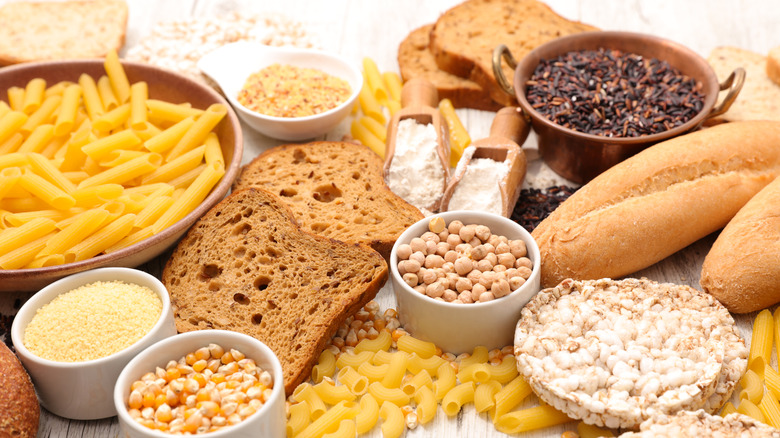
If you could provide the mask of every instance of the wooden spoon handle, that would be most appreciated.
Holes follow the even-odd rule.
[[[413,78],[406,82],[403,86],[401,94],[401,102],[402,108],[417,106],[425,106],[435,108],[438,106],[438,92],[435,86],[430,82],[422,78]]]
[[[490,137],[503,137],[508,139],[519,145],[523,144],[528,135],[530,130],[530,126],[524,118],[520,108],[518,107],[505,107],[498,111],[493,120],[490,130]]]

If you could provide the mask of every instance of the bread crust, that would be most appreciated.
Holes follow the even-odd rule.
[[[563,18],[545,4],[535,0],[468,0],[446,11],[437,21],[430,35],[430,49],[439,68],[454,75],[472,80],[485,89],[493,100],[504,106],[517,105],[514,96],[510,96],[498,85],[493,74],[492,61],[492,51],[498,44],[506,44],[515,58],[519,60],[534,48],[555,38],[571,34],[599,29],[592,26]],[[514,71],[504,64],[504,74],[511,81],[514,76]]]
[[[733,313],[748,313],[766,308],[780,301],[780,177],[768,185],[747,202],[721,232],[703,262],[700,283],[703,290],[711,294]]]
[[[609,169],[581,188],[544,220],[532,233],[539,246],[541,255],[541,282],[544,287],[550,287],[569,277],[576,279],[618,278],[637,271],[655,263],[724,226],[750,198],[780,174],[780,123],[765,121],[747,121],[723,124],[659,143]]]
[[[3,388],[0,392],[0,436],[24,438],[33,438],[37,436],[40,412],[39,404],[35,393],[33,384],[28,374],[16,356],[4,343],[0,341],[0,388]]]

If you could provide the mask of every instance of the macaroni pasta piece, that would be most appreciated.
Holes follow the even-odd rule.
[[[457,374],[457,378],[461,383],[470,382],[483,383],[487,381],[491,378],[491,372],[488,363],[476,363],[465,367],[461,367],[460,371]]]
[[[290,415],[286,425],[287,437],[294,437],[311,423],[309,404],[305,401],[301,401],[293,404],[290,406],[289,411]]]
[[[422,358],[425,359],[429,358],[436,354],[436,345],[430,342],[420,340],[409,335],[403,335],[397,341],[397,346],[398,350],[410,353],[415,353]]]
[[[356,434],[356,426],[355,421],[349,419],[345,419],[340,422],[337,430],[333,432],[324,434],[322,437],[325,438],[354,438]]]
[[[360,353],[364,351],[370,351],[375,353],[380,350],[387,351],[389,350],[392,344],[392,336],[388,331],[382,330],[376,338],[374,339],[365,338],[356,345],[354,349],[355,353]]]
[[[764,415],[763,411],[756,405],[749,400],[741,400],[739,405],[737,408],[737,412],[748,416],[754,419],[763,423],[768,423],[768,422]]]
[[[477,386],[474,395],[474,402],[476,410],[479,413],[489,411],[495,407],[495,395],[502,387],[501,383],[495,380],[491,380]]]
[[[437,371],[437,379],[433,385],[433,389],[436,400],[442,400],[447,393],[456,386],[456,372],[448,362],[446,362],[440,366]]]
[[[349,390],[350,389],[343,385],[335,385],[325,381],[323,381],[313,386],[314,390],[323,402],[330,405],[334,405],[342,401],[353,401],[357,396]]]
[[[329,350],[325,348],[319,356],[317,364],[313,368],[311,374],[312,380],[316,383],[320,383],[324,376],[331,376],[336,370],[336,359],[334,354]]]
[[[431,389],[425,386],[418,388],[418,389],[414,396],[414,400],[417,406],[417,413],[420,424],[424,424],[430,422],[435,416],[437,408],[436,397]]]
[[[309,383],[303,383],[298,385],[293,392],[292,397],[296,402],[300,402],[304,401],[308,403],[311,419],[315,420],[324,414],[327,410],[325,404]]]
[[[403,391],[399,388],[390,388],[386,387],[379,382],[373,382],[369,385],[368,392],[379,402],[390,402],[400,407],[409,403],[410,397]]]
[[[445,413],[449,416],[454,416],[459,412],[463,405],[474,401],[474,396],[476,387],[474,382],[466,382],[458,385],[453,388],[443,397],[441,405]]]
[[[405,429],[404,418],[402,411],[398,406],[388,401],[384,401],[379,410],[379,415],[383,420],[381,427],[382,435],[385,438],[396,438],[401,436]]]
[[[759,375],[753,370],[747,370],[747,371],[740,381],[742,389],[739,394],[740,400],[749,399],[752,403],[757,404],[760,402],[764,392],[764,386],[763,381]]]
[[[611,430],[593,425],[587,424],[581,421],[577,426],[577,433],[579,434],[579,438],[588,438],[611,437],[615,436]]]
[[[359,405],[359,411],[355,418],[355,421],[358,434],[366,433],[374,427],[379,417],[379,405],[375,398],[371,394],[367,393],[360,398]]]
[[[367,392],[369,383],[369,379],[365,376],[361,375],[352,367],[345,367],[340,369],[337,376],[339,382],[343,384],[352,393],[359,396]]]
[[[298,438],[307,438],[320,437],[326,433],[331,433],[337,430],[341,421],[347,419],[353,419],[357,414],[357,403],[351,402],[341,401],[326,412],[314,420],[295,437]]]

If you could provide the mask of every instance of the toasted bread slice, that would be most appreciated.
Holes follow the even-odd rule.
[[[243,168],[233,186],[233,191],[249,187],[260,187],[280,196],[293,212],[297,221],[304,230],[346,242],[368,244],[389,260],[390,251],[395,241],[405,229],[424,217],[420,211],[389,190],[383,178],[381,159],[366,146],[343,142],[315,142],[307,144],[295,144],[278,146],[261,154]]]
[[[388,274],[386,262],[378,253],[365,245],[344,243],[305,232],[298,227],[290,211],[280,198],[262,189],[247,189],[232,194],[212,209],[197,222],[175,249],[164,270],[162,280],[170,294],[178,332],[206,329],[223,329],[245,333],[266,343],[280,359],[283,368],[285,390],[288,395],[308,377],[322,350],[341,324],[374,297],[386,281]]]
[[[735,47],[721,46],[712,50],[707,60],[721,82],[725,81],[732,72],[738,67],[744,68],[746,72],[745,82],[738,96],[728,111],[720,116],[715,120],[708,120],[706,124],[714,124],[720,121],[769,120],[780,121],[780,86],[772,81],[767,74],[767,57],[761,54]]]
[[[430,34],[430,47],[439,68],[457,76],[474,81],[486,90],[494,101],[506,106],[515,105],[515,99],[500,88],[493,74],[492,55],[494,48],[500,44],[506,44],[515,58],[519,60],[536,47],[555,38],[571,34],[599,29],[592,26],[563,18],[542,2],[534,0],[468,0],[450,9],[440,16]],[[504,64],[504,74],[511,82],[514,73],[512,69]]]
[[[16,2],[8,3],[0,7],[0,65],[7,65],[25,62],[63,59],[104,57],[111,50],[119,50],[124,43],[128,14],[127,4],[122,0],[86,0],[82,1],[47,2]]]
[[[440,99],[448,98],[456,108],[470,108],[491,111],[496,111],[503,106],[493,101],[485,90],[475,82],[453,75],[438,68],[432,53],[429,49],[429,34],[434,25],[430,24],[413,30],[399,45],[398,54],[398,61],[401,75],[404,81],[419,77],[426,79],[436,87]]]

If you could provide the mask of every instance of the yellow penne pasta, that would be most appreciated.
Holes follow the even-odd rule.
[[[146,103],[150,117],[164,121],[177,123],[184,119],[192,117],[193,119],[201,115],[204,111],[204,110],[192,108],[187,106],[179,105],[155,99],[148,99]]]
[[[587,438],[610,437],[615,437],[614,433],[609,429],[599,427],[594,425],[590,425],[580,421],[577,426],[577,432],[580,438]]]
[[[118,100],[114,93],[108,76],[104,75],[98,79],[97,83],[97,87],[103,108],[103,113],[108,112],[116,108],[119,104]]]
[[[476,363],[465,367],[461,367],[457,374],[457,379],[461,382],[470,382],[483,383],[489,380],[491,376],[489,365],[485,363]]]
[[[400,102],[401,99],[402,81],[398,73],[389,71],[383,73],[382,77],[390,99],[396,101]]]
[[[42,124],[35,128],[18,148],[18,152],[22,153],[39,152],[43,149],[43,147],[51,141],[54,136],[54,126],[50,124]]]
[[[197,118],[189,130],[187,130],[177,144],[168,152],[167,159],[169,161],[178,157],[190,150],[204,143],[208,135],[226,115],[227,109],[223,104],[212,104]]]
[[[385,438],[397,438],[401,436],[405,430],[404,416],[399,406],[387,401],[383,401],[379,410],[379,415],[383,420],[381,426],[382,436]]]
[[[326,433],[331,433],[337,431],[339,423],[343,420],[354,418],[357,414],[357,404],[353,402],[346,402],[342,401],[314,420],[295,437],[298,438],[309,438],[320,437]]]
[[[498,381],[491,380],[477,386],[474,393],[474,402],[476,410],[479,413],[489,411],[495,407],[495,394],[500,390],[502,386]]]
[[[424,359],[431,357],[436,354],[436,345],[430,342],[420,340],[409,335],[403,335],[397,341],[397,346],[398,350],[410,353],[415,353],[419,356]]]
[[[314,390],[312,385],[308,383],[302,383],[295,388],[292,395],[293,400],[300,402],[304,401],[308,403],[311,417],[314,420],[323,415],[327,410],[324,402]]]
[[[774,330],[774,320],[771,311],[764,309],[756,316],[753,326],[748,363],[752,363],[759,355],[764,361],[764,363],[770,363],[772,350]]]
[[[372,382],[369,386],[368,391],[380,404],[386,401],[388,401],[400,407],[409,403],[410,397],[398,387],[392,388],[386,387],[379,382]]]
[[[21,133],[14,133],[4,141],[0,142],[0,155],[11,153],[17,151],[21,144],[23,143],[24,137]]]
[[[722,418],[732,413],[736,413],[738,411],[737,410],[731,402],[727,402],[722,408],[719,414]]]
[[[423,370],[429,373],[433,377],[437,376],[437,371],[440,366],[446,362],[446,360],[439,356],[434,355],[427,359],[423,359],[415,353],[411,353],[407,362],[407,368],[411,373],[416,374]]]
[[[29,164],[28,154],[15,152],[0,156],[0,169],[4,168],[13,167],[23,167]]]
[[[7,91],[9,105],[13,111],[23,112],[24,104],[24,96],[25,92],[24,88],[13,86],[15,87],[10,87]]]
[[[764,382],[768,390],[772,393],[774,397],[780,399],[780,374],[771,367],[769,366],[763,367],[762,373],[756,373],[765,380]],[[751,366],[751,370],[754,370],[755,366]],[[755,364],[757,361],[753,363]]]
[[[491,377],[490,378],[497,381],[503,385],[508,383],[514,379],[518,375],[517,364],[515,357],[510,355],[505,355],[499,365],[490,365],[489,368]]]
[[[0,119],[7,113],[11,111],[12,111],[11,107],[4,101],[0,100]]]
[[[82,171],[86,156],[81,149],[81,148],[92,140],[91,125],[91,121],[87,120],[80,124],[76,131],[71,136],[60,151],[62,161],[59,167],[60,170],[65,172],[70,171]]]
[[[353,401],[357,396],[349,390],[350,389],[343,385],[335,385],[331,382],[323,381],[312,386],[314,390],[323,402],[330,405],[334,405],[342,401]]]
[[[386,141],[387,133],[387,127],[377,121],[373,118],[365,116],[359,119],[360,123],[364,126],[376,137],[383,143],[387,142]]]
[[[158,135],[164,131],[147,120],[137,127],[132,129],[144,142]]]
[[[489,356],[489,352],[487,348],[483,346],[478,346],[474,348],[471,354],[464,358],[460,362],[460,370],[470,366],[474,364],[485,363],[488,361]]]
[[[75,220],[57,233],[48,241],[46,247],[37,256],[44,256],[54,254],[62,254],[68,249],[80,242],[100,228],[104,222],[110,215],[108,210],[101,208],[88,210],[77,216]]]
[[[96,174],[82,181],[77,187],[81,188],[112,183],[121,184],[143,175],[151,172],[160,166],[162,158],[159,154],[149,153],[143,156],[134,159],[115,167]]]
[[[381,158],[384,159],[386,147],[385,143],[371,132],[364,124],[357,120],[353,120],[351,126],[350,134],[362,144],[368,147]]]
[[[58,136],[64,135],[71,132],[75,126],[77,110],[80,102],[82,91],[81,86],[75,84],[65,87],[60,105],[56,113],[56,119],[54,125],[54,133]]]
[[[381,102],[388,99],[389,95],[388,91],[385,88],[384,82],[375,62],[370,57],[364,57],[362,62],[365,81],[368,85],[368,86],[376,100]]]
[[[75,261],[84,260],[95,256],[101,253],[107,248],[115,244],[128,235],[132,229],[135,219],[135,214],[130,213],[122,216],[112,222],[68,249],[64,253],[67,258],[72,253]]]
[[[93,120],[104,113],[104,109],[96,83],[90,75],[86,74],[81,74],[79,78],[78,83],[81,87],[84,105],[89,118]]]
[[[331,377],[336,372],[336,358],[332,351],[325,349],[320,353],[317,364],[313,368],[311,374],[312,380],[316,383],[320,383],[325,376]],[[161,200],[165,198],[157,198]]]
[[[73,85],[73,82],[67,81],[61,81],[47,88],[46,89],[43,94],[44,98],[48,97],[52,95],[58,95],[62,96],[63,92],[68,86]]]
[[[182,175],[167,182],[171,186],[178,190],[180,189],[183,190],[190,186],[205,170],[209,165],[203,163],[194,169]]]
[[[545,405],[511,412],[497,417],[495,424],[497,430],[504,433],[513,434],[531,431],[566,423],[572,420],[567,415],[562,413],[551,406]]]
[[[18,131],[28,121],[28,116],[21,112],[17,111],[9,111],[0,120],[0,142],[4,142]]]
[[[749,400],[741,400],[737,408],[737,412],[748,416],[754,419],[763,423],[769,424],[768,419],[765,418],[764,411],[758,406],[753,403]],[[765,403],[764,409],[769,406],[771,410],[771,404]]]
[[[149,198],[139,195],[131,195],[123,194],[115,201],[124,205],[124,211],[126,212],[137,213],[147,206],[151,200]]]
[[[496,394],[495,401],[495,420],[507,413],[523,401],[532,391],[530,385],[524,380],[522,376],[518,376],[504,387]]]
[[[752,403],[757,404],[760,402],[764,392],[764,382],[754,370],[748,370],[740,380],[740,384],[742,388],[739,394],[740,400],[749,399]]]
[[[66,192],[70,194],[76,190],[76,186],[59,171],[52,162],[41,154],[32,153],[27,156],[32,169],[35,173]]]
[[[114,150],[109,152],[98,161],[98,164],[103,167],[115,167],[128,161],[142,156],[149,152],[138,150]]]
[[[44,99],[44,93],[46,89],[46,81],[41,78],[34,78],[28,82],[24,90],[24,98],[21,110],[27,114],[30,114],[37,110],[41,105]]]
[[[356,426],[355,421],[349,419],[345,419],[340,421],[339,425],[337,430],[333,432],[324,434],[321,438],[354,438],[356,434]]]
[[[124,210],[124,205],[120,203],[111,201],[99,207],[109,212],[109,215],[105,217],[102,224],[96,224],[99,227],[120,216]],[[74,213],[66,216],[61,220],[56,223],[56,227],[61,230],[67,227],[79,219],[80,215],[89,209],[74,207],[68,211]]]
[[[125,188],[125,194],[140,194],[146,196],[170,196],[174,193],[175,187],[167,183],[156,183],[154,184],[140,185],[138,186]]]
[[[408,356],[399,352],[397,352],[392,354],[388,370],[381,382],[386,388],[399,388],[405,374]]]
[[[148,87],[146,82],[140,81],[130,85],[130,104],[131,112],[129,118],[129,124],[131,128],[136,129],[144,128],[147,122],[147,111],[146,102],[148,98]]]
[[[110,82],[112,90],[120,103],[128,102],[130,98],[130,85],[123,67],[120,62],[116,50],[112,50],[105,56],[104,67]]]
[[[366,115],[377,120],[380,124],[385,125],[387,121],[377,100],[371,91],[369,86],[365,81],[358,96],[358,100],[360,104],[362,112]]]
[[[30,172],[25,172],[18,181],[18,185],[26,190],[47,204],[56,209],[64,210],[75,206],[75,199],[63,190],[46,180],[40,176]]]
[[[434,393],[430,388],[423,386],[418,389],[414,396],[414,400],[417,406],[417,410],[418,420],[420,424],[425,424],[429,422],[434,418],[437,408],[436,398]]]
[[[0,254],[6,253],[15,248],[20,247],[47,235],[56,229],[55,221],[45,218],[36,218],[18,227],[7,229],[0,231]]]
[[[286,426],[287,437],[294,437],[310,424],[311,419],[309,406],[307,402],[303,401],[290,405],[289,411],[289,417]]]
[[[367,393],[360,398],[358,414],[355,416],[356,430],[358,434],[362,434],[371,430],[377,422],[379,415],[379,404],[371,394]]]
[[[433,389],[436,400],[442,400],[447,393],[456,386],[456,373],[448,361],[437,368],[437,379],[433,385]]]
[[[433,381],[430,374],[425,370],[421,370],[421,371],[413,375],[413,377],[404,381],[401,385],[401,390],[412,397],[420,387],[425,386],[432,388],[433,386]]]
[[[389,364],[374,365],[369,362],[371,361],[365,361],[359,365],[357,369],[358,373],[364,376],[371,382],[381,381],[387,372],[389,368]],[[369,353],[368,351],[363,353]]]
[[[450,166],[455,167],[460,159],[464,150],[471,142],[470,136],[460,120],[450,100],[445,98],[439,102],[439,110],[446,123],[448,129],[451,151],[450,158]]]
[[[84,210],[80,208],[73,208],[68,210],[57,210],[53,209],[11,213],[7,211],[3,218],[4,224],[10,227],[18,227],[26,223],[36,219],[43,218],[50,219],[56,222],[62,221],[67,217],[81,213]]]
[[[13,198],[7,197],[0,202],[0,209],[16,212],[28,212],[38,210],[43,210],[50,209],[51,205],[48,204],[40,199],[34,197],[18,198]]]
[[[0,253],[0,268],[9,270],[14,269],[19,269],[30,264],[38,253],[45,247],[46,243],[55,233],[52,232],[30,242],[14,248],[8,252]]]
[[[148,184],[169,181],[178,177],[196,168],[203,162],[206,145],[197,147],[174,159],[167,162],[149,174],[144,176],[142,180],[142,184]],[[225,168],[223,162],[212,162],[212,166]]]
[[[172,197],[168,196],[153,197],[137,214],[136,217],[135,227],[140,228],[144,228],[153,224],[166,210],[170,208],[174,201]],[[335,370],[335,360],[334,358],[333,369],[329,374],[322,374],[328,371],[321,367],[315,366],[312,372],[313,379],[316,372],[320,378],[325,375],[332,375]],[[317,384],[320,380],[314,379]]]
[[[120,127],[129,119],[131,108],[129,102],[116,107],[111,110],[104,113],[92,121],[93,128],[97,131],[104,133],[111,131]]]
[[[390,100],[386,102],[386,107],[387,107],[389,111],[391,116],[395,116],[396,112],[402,109],[401,102],[399,101],[394,100]]]
[[[443,411],[449,416],[457,415],[463,405],[474,401],[474,395],[476,387],[475,383],[472,381],[457,385],[449,391],[446,394],[443,398],[441,404]]]
[[[18,167],[9,167],[0,169],[0,199],[2,199],[11,189],[15,187],[22,174],[22,170]]]
[[[133,232],[129,235],[115,244],[106,249],[104,252],[108,254],[130,246],[135,244],[155,234],[153,232],[152,226],[149,226]]]
[[[50,122],[53,115],[59,106],[62,99],[63,98],[57,95],[53,95],[45,99],[39,108],[34,112],[28,116],[26,120],[19,129],[23,134],[28,134],[34,130],[38,126]]]
[[[24,268],[33,269],[51,266],[61,265],[65,263],[70,263],[74,260],[70,260],[62,254],[52,254],[45,256],[37,257]]]
[[[360,374],[352,367],[345,367],[340,369],[337,376],[339,382],[349,389],[351,393],[359,396],[367,392],[368,389],[369,381],[367,377]]]
[[[40,154],[49,159],[56,159],[58,162],[61,161],[59,158],[55,158],[55,155],[69,139],[68,134],[63,136],[56,136],[41,150]]]
[[[192,127],[195,122],[194,117],[190,117],[183,119],[172,126],[166,129],[156,136],[149,139],[144,142],[144,147],[152,152],[163,153],[174,147],[182,138],[187,131]]]
[[[205,143],[205,148],[204,159],[207,164],[217,163],[221,163],[224,168],[224,162],[225,162],[221,147],[217,135],[212,131],[207,137]]]

